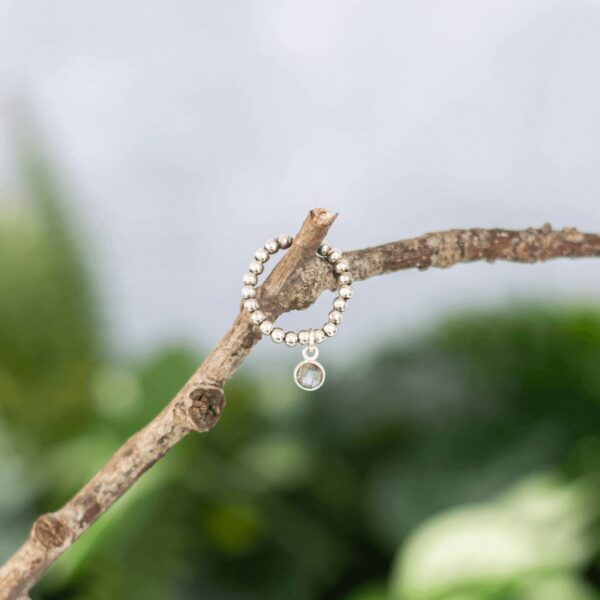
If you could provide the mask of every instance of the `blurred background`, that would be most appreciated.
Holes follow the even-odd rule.
[[[453,227],[573,226],[599,233],[600,153],[600,3],[595,0],[379,1],[131,2],[7,1],[0,3],[0,562],[18,548],[37,514],[58,508],[92,475],[128,436],[154,416],[180,387],[237,314],[241,275],[255,250],[268,236],[295,232],[309,209],[320,205],[340,213],[330,241],[347,250]],[[469,264],[442,271],[404,272],[358,284],[341,333],[322,348],[328,383],[312,396],[295,389],[290,375],[300,353],[262,342],[226,388],[228,406],[215,431],[186,439],[152,470],[65,554],[31,595],[34,600],[208,599],[213,600],[592,600],[600,598],[600,284],[598,260],[564,261],[541,265]],[[286,327],[318,322],[330,300],[328,294],[305,313],[284,316]]]

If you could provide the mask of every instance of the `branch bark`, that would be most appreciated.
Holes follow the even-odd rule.
[[[138,478],[191,431],[206,432],[217,423],[225,403],[223,385],[233,374],[261,337],[245,312],[241,311],[227,332],[176,396],[148,425],[129,438],[92,479],[66,504],[55,512],[41,516],[35,521],[28,539],[0,570],[0,600],[22,599],[55,561],[119,498],[133,485]],[[373,276],[411,268],[447,267],[463,262],[499,260],[530,263],[561,257],[600,257],[600,235],[583,233],[571,228],[556,231],[546,224],[543,228],[514,231],[495,229],[450,230],[345,253],[356,280],[365,280]],[[325,289],[335,289],[334,277],[323,261],[315,257],[315,251],[334,221],[335,215],[323,209],[313,209],[294,238],[294,243],[259,290],[261,306],[274,319],[285,312],[309,307]]]

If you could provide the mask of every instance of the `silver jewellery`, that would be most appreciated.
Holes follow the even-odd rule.
[[[338,294],[333,303],[333,308],[328,315],[328,321],[320,328],[285,332],[274,324],[261,309],[256,298],[256,287],[258,279],[271,255],[282,249],[288,249],[293,243],[293,238],[287,234],[267,240],[264,246],[255,252],[254,259],[249,266],[249,270],[243,277],[242,297],[244,309],[249,312],[252,322],[259,327],[262,334],[270,337],[274,343],[283,343],[290,348],[299,344],[305,346],[302,353],[304,360],[297,365],[294,371],[294,380],[299,387],[307,391],[313,391],[321,387],[325,379],[325,369],[317,360],[320,351],[315,345],[321,343],[328,337],[333,337],[337,331],[337,327],[342,321],[344,312],[353,293],[351,285],[353,280],[349,270],[349,262],[343,258],[341,251],[324,241],[319,248],[317,254],[321,259],[331,265],[339,283]]]

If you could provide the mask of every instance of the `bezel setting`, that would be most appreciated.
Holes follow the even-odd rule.
[[[315,360],[304,360],[297,364],[294,370],[294,381],[298,387],[305,391],[315,391],[319,389],[324,383],[326,377],[326,373],[324,368],[322,364]],[[301,378],[299,378],[299,372],[305,365],[309,365],[314,367],[319,370],[321,374],[321,378],[319,382],[316,386],[312,387],[307,387],[301,383]]]

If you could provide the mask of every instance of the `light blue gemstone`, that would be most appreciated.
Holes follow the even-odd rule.
[[[296,369],[295,374],[296,383],[303,389],[309,391],[315,390],[321,386],[324,380],[325,373],[323,368],[318,362],[307,361],[306,362],[300,363]]]

